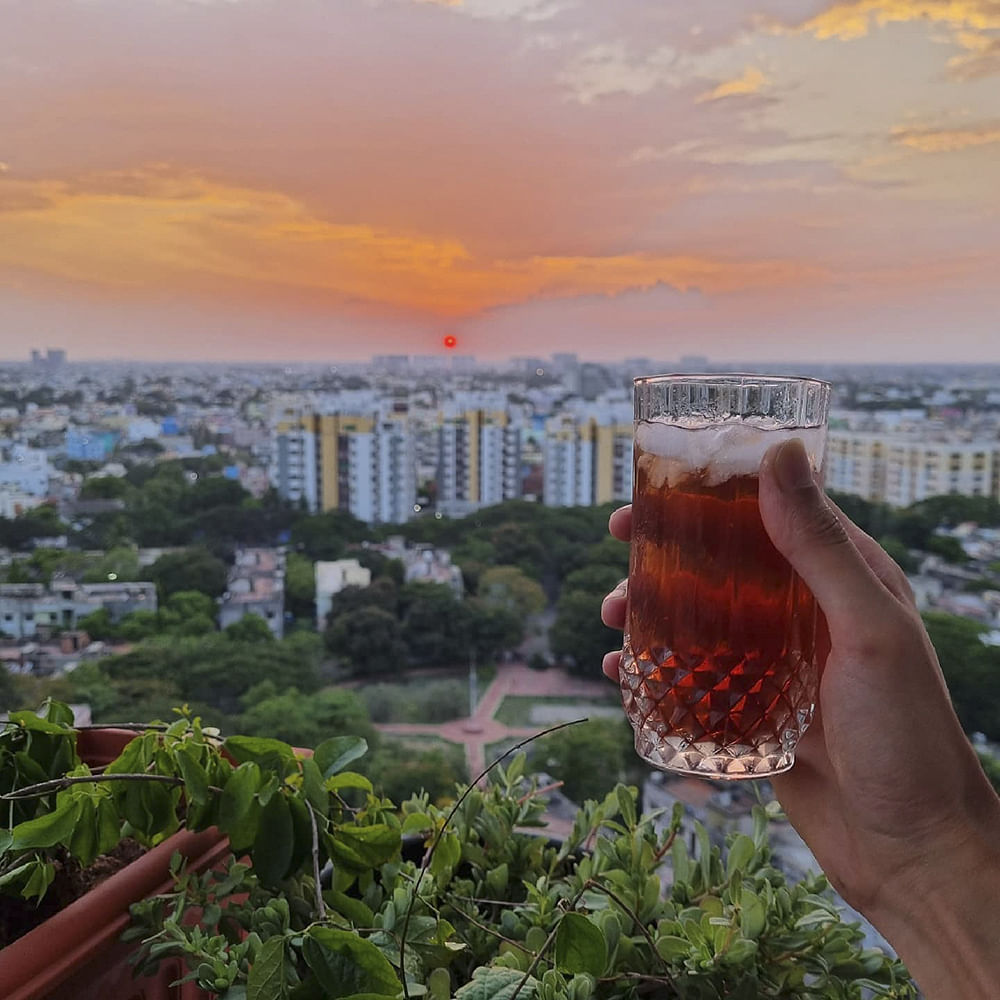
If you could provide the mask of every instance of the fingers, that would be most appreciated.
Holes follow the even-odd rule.
[[[624,629],[627,601],[627,580],[623,580],[620,584],[603,599],[601,610],[601,618],[603,623],[610,628],[619,629]]]
[[[760,510],[765,527],[773,543],[800,575],[815,596],[825,614],[835,643],[842,638],[863,642],[881,629],[886,611],[898,607],[856,545],[839,517],[814,480],[813,472],[801,440],[792,439],[774,447],[766,454],[760,470]]]
[[[604,656],[602,666],[603,673],[610,679],[616,682],[619,680],[619,671],[622,655],[620,650],[618,651],[611,651]]]
[[[609,530],[612,536],[621,541],[629,541],[631,536],[632,518],[632,505],[627,505],[618,509],[612,513],[609,519]]]
[[[904,572],[875,539],[866,533],[846,516],[834,502],[827,497],[827,501],[834,511],[844,527],[850,539],[878,578],[894,596],[907,605],[914,606],[913,592]]]

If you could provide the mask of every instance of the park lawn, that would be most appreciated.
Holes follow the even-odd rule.
[[[512,727],[527,728],[535,727],[542,728],[548,725],[572,721],[587,716],[590,709],[597,708],[604,710],[614,708],[621,712],[621,702],[616,693],[605,698],[582,698],[557,695],[539,696],[508,695],[503,699],[494,715],[496,720]],[[539,723],[532,720],[532,708],[539,705],[545,705],[552,709],[553,718],[550,722]],[[564,712],[555,709],[565,708]]]

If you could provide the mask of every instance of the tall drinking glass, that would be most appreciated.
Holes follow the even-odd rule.
[[[625,710],[634,729],[637,754],[655,767],[715,778],[763,778],[791,768],[796,745],[812,719],[818,689],[817,630],[819,613],[812,593],[772,544],[763,527],[758,504],[758,471],[763,454],[774,444],[798,436],[818,473],[823,466],[830,386],[812,379],[730,374],[658,376],[635,379],[634,482],[628,608],[620,681]]]

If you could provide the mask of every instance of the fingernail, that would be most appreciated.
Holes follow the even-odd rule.
[[[813,471],[801,439],[794,438],[781,444],[778,449],[774,459],[774,469],[780,487],[785,491],[789,492],[801,490],[813,483]]]

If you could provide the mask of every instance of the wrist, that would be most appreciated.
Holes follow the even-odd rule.
[[[882,886],[868,915],[904,961],[928,1000],[950,1000],[957,997],[990,995],[1000,978],[1000,801],[992,794],[951,828],[928,839],[922,856],[890,876]]]

